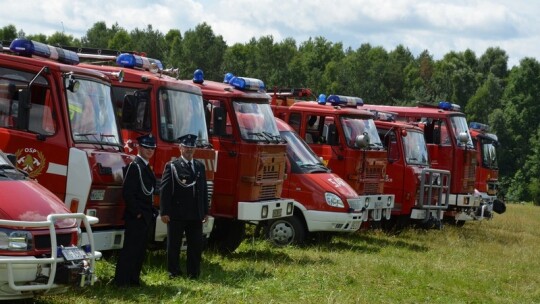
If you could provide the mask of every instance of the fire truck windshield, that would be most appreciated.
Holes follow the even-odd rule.
[[[369,136],[370,149],[383,149],[383,146],[378,135],[376,127],[373,119],[369,119],[357,117],[347,116],[342,116],[341,121],[347,143],[348,146],[352,148],[359,148],[356,143],[357,137],[361,135],[365,135]]]
[[[413,165],[428,166],[428,152],[423,133],[410,131],[404,136],[402,138],[404,149],[405,159],[407,163]]]
[[[455,140],[458,145],[464,145],[458,139],[459,134],[462,133],[466,133],[468,138],[468,140],[466,144],[468,148],[474,148],[473,144],[466,119],[464,116],[452,116],[451,119],[452,126],[454,131],[454,136]]]
[[[274,119],[271,108],[269,104],[261,104],[250,102],[244,102],[234,101],[233,106],[237,119],[242,139],[250,141],[279,142],[281,138]]]
[[[73,84],[73,80],[66,78],[64,83],[66,88],[72,136],[76,142],[82,142],[118,145],[120,144],[118,129],[116,122],[115,115],[111,99],[111,90],[110,86],[104,83],[81,78],[75,80],[76,85]]]
[[[167,89],[161,89],[158,93],[159,98],[160,128],[160,134],[163,140],[174,142],[180,137],[187,134],[192,134],[197,135],[197,142],[202,145],[208,144],[208,135],[206,125],[207,110],[203,105],[202,96],[190,93]]]
[[[280,132],[282,138],[287,141],[287,156],[291,164],[291,170],[295,173],[300,173],[329,172],[329,169],[325,166],[311,149],[296,133],[289,131]]]
[[[490,140],[486,139],[482,139],[481,145],[482,165],[483,167],[491,169],[498,169],[496,150],[494,143]]]

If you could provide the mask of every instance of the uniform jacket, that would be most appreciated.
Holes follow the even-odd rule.
[[[153,202],[153,192],[156,188],[156,179],[154,174],[150,168],[144,163],[143,159],[137,156],[126,169],[124,176],[123,195],[126,205],[124,216],[124,220],[132,219],[136,219],[138,214],[141,214],[144,218],[147,224],[152,223],[154,211]],[[144,185],[145,190],[152,191],[152,194],[148,195],[142,187]]]
[[[202,220],[208,213],[208,193],[205,172],[205,167],[203,163],[194,159],[192,161],[195,168],[194,175],[190,170],[187,163],[181,157],[166,164],[162,178],[161,187],[160,205],[161,209],[161,216],[168,215],[171,220]],[[187,218],[185,212],[187,204],[196,204],[197,208],[197,214],[196,218]],[[174,175],[173,165],[176,171]]]

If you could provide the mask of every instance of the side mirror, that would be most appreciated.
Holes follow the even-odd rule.
[[[122,128],[131,129],[133,129],[135,125],[136,120],[137,102],[136,97],[133,95],[127,95],[124,97],[124,101],[122,107]]]
[[[326,136],[326,142],[330,145],[337,145],[338,143],[338,136],[335,124],[329,124]]]
[[[370,139],[368,134],[364,132],[362,135],[358,135],[355,139],[355,145],[360,148],[362,149],[366,149],[369,148],[370,143]]]
[[[213,109],[213,131],[215,135],[220,136],[225,135],[226,123],[226,114],[224,108],[220,107],[217,107]]]
[[[75,93],[79,90],[80,86],[80,82],[78,80],[74,79],[73,74],[70,73],[68,80],[68,84],[67,89],[72,92]]]
[[[469,137],[467,133],[468,132],[460,132],[458,135],[458,141],[461,143],[465,144],[469,141]]]

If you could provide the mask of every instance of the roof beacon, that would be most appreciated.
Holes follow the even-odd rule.
[[[75,52],[71,51],[34,41],[22,38],[17,38],[11,42],[10,46],[10,50],[15,53],[25,56],[31,56],[33,55],[54,60],[63,63],[73,65],[77,65],[79,62],[79,57]]]
[[[450,103],[451,102],[444,101],[440,101],[438,107],[443,110],[447,110],[460,111],[461,109],[461,107],[459,105]]]
[[[192,81],[197,84],[202,84],[204,81],[204,74],[202,70],[200,69],[198,69],[194,71],[194,76]]]
[[[251,91],[265,91],[265,85],[263,81],[258,79],[253,78],[241,77],[234,76],[233,74],[229,73],[227,73],[224,78],[224,83],[228,83],[229,84],[235,88],[240,90]]]
[[[331,103],[333,107],[334,106],[345,106],[352,107],[363,106],[363,102],[362,98],[356,97],[337,95],[331,95],[326,98],[326,101]],[[323,103],[319,101],[319,103],[324,104],[326,103]]]
[[[128,68],[137,68],[153,72],[155,73],[163,70],[163,66],[160,60],[145,57],[129,53],[122,53],[117,57],[116,61],[117,65]]]

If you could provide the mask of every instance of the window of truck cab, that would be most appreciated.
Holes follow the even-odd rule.
[[[280,134],[277,128],[272,110],[269,103],[261,103],[235,100],[233,103],[233,107],[238,123],[238,125],[242,139],[255,142],[265,142],[279,140],[280,138]]]
[[[57,117],[53,103],[53,99],[49,83],[45,77],[40,74],[36,79],[36,73],[0,67],[0,127],[4,128],[21,130],[48,136],[55,134],[57,129],[57,125],[56,121]],[[24,108],[19,108],[23,101],[24,92],[29,93],[29,105]],[[29,84],[35,78],[30,88]]]
[[[382,143],[380,139],[373,119],[369,118],[365,118],[361,117],[344,115],[340,119],[344,133],[347,145],[352,148],[359,148],[356,144],[356,138],[360,135],[365,135],[369,136],[369,144],[371,149],[382,149],[383,147]]]
[[[109,84],[97,80],[81,77],[75,77],[76,80],[79,84],[77,90],[69,90],[69,79],[65,78],[64,82],[69,113],[69,118],[72,136],[75,142],[120,145],[120,139],[113,105],[111,97],[111,88]]]
[[[161,137],[164,141],[175,142],[182,136],[188,134],[192,134],[197,136],[197,142],[204,144],[208,144],[207,119],[207,109],[204,105],[202,96],[195,94],[182,91],[161,88],[158,92],[159,133]]]

